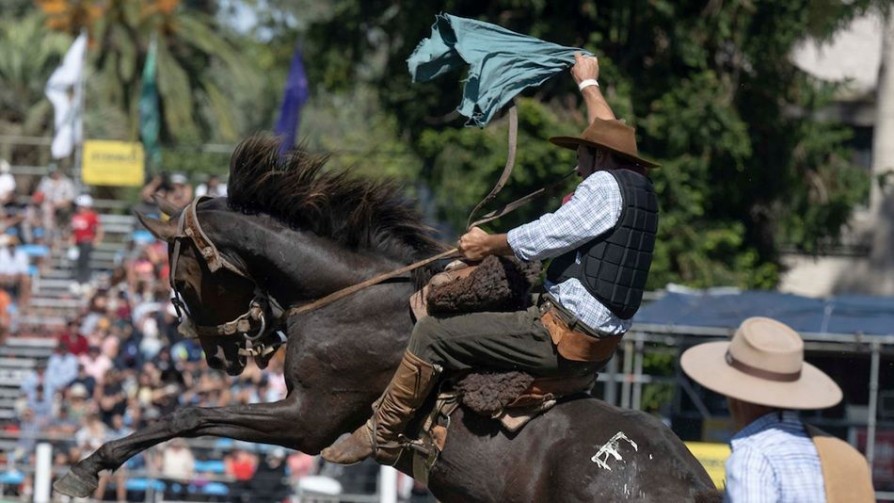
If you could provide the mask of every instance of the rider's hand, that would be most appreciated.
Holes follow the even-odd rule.
[[[575,52],[575,63],[571,70],[572,76],[577,84],[588,79],[598,80],[600,71],[597,57],[584,55],[579,52]]]
[[[489,234],[478,227],[474,227],[461,237],[458,244],[458,249],[468,261],[479,261],[490,255],[509,255],[514,253],[508,243],[506,234]]]

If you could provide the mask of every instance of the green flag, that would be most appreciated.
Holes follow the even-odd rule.
[[[146,151],[149,171],[154,172],[161,163],[161,153],[159,145],[159,136],[161,119],[160,115],[156,76],[157,37],[153,36],[142,73],[142,86],[139,104],[140,122],[140,136]]]

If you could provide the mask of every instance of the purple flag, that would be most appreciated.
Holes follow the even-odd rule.
[[[284,152],[293,147],[299,126],[301,109],[309,96],[307,79],[302,61],[300,48],[296,46],[284,90],[283,99],[279,117],[275,127],[275,132],[282,139],[280,151]]]

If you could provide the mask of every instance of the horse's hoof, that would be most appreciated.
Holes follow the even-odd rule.
[[[77,473],[73,470],[71,470],[53,484],[53,488],[58,492],[71,497],[81,498],[85,498],[92,495],[95,491],[98,485],[98,478],[94,475],[82,475]]]

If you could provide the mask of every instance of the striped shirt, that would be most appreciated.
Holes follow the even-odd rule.
[[[826,501],[821,465],[814,443],[794,411],[778,411],[765,415],[754,421],[731,438],[732,452],[726,463],[726,488],[725,501],[735,503],[760,503],[764,502],[795,503],[822,503]]]
[[[576,189],[572,198],[553,213],[547,213],[537,220],[510,230],[507,236],[508,242],[517,257],[527,261],[554,258],[578,247],[612,229],[620,218],[622,210],[622,193],[617,181],[608,171],[597,171],[581,182]],[[547,281],[545,285],[546,290],[581,321],[597,332],[609,335],[617,335],[625,333],[631,325],[631,320],[622,320],[589,293],[579,280],[571,278],[557,284]],[[579,253],[576,261],[581,262]]]

